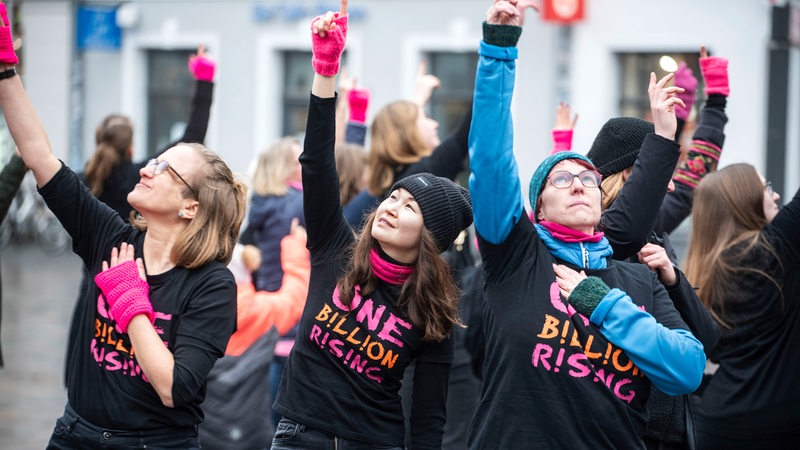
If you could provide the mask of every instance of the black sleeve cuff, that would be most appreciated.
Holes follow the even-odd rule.
[[[515,47],[522,33],[522,27],[511,25],[501,25],[489,24],[484,21],[483,24],[483,40],[488,44],[501,47]]]

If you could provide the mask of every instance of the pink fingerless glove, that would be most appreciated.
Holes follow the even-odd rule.
[[[702,75],[706,83],[705,91],[706,95],[717,94],[728,96],[730,92],[728,74],[728,59],[723,57],[715,57],[700,58],[699,61]]]
[[[350,115],[349,121],[363,124],[366,123],[366,117],[370,94],[369,90],[365,88],[354,88],[348,92],[348,100]]]
[[[339,70],[340,60],[346,41],[346,36],[348,20],[348,15],[341,16],[337,12],[333,23],[336,23],[336,28],[332,30],[327,31],[325,37],[321,37],[317,34],[312,33],[312,67],[317,74],[324,76],[333,76],[337,74]],[[321,19],[318,17],[312,21],[312,26],[315,21]]]
[[[141,278],[135,261],[128,261],[97,274],[94,281],[103,293],[109,305],[109,313],[112,319],[116,321],[116,328],[119,332],[126,333],[128,325],[132,318],[140,314],[146,314],[152,324],[155,318],[149,295],[149,285]]]
[[[0,63],[10,65],[14,65],[18,64],[19,60],[14,50],[13,38],[8,17],[5,3],[0,3],[0,18],[2,18],[2,26],[0,26]]]
[[[551,132],[554,143],[554,147],[551,151],[551,155],[559,152],[571,150],[573,135],[573,129],[553,129]]]
[[[190,71],[193,75],[195,79],[201,81],[212,82],[214,77],[216,64],[215,61],[204,56],[199,56],[195,55],[190,57],[188,65]]]
[[[677,97],[681,99],[686,106],[685,108],[678,106],[676,106],[675,110],[677,118],[685,120],[688,118],[695,100],[695,95],[698,81],[694,76],[691,68],[687,66],[685,62],[681,62],[678,68],[674,73],[674,85],[678,87],[684,88],[684,92],[677,94]]]

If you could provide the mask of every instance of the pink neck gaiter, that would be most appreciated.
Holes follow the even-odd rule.
[[[382,257],[377,249],[373,248],[370,252],[369,258],[372,266],[372,270],[376,277],[385,282],[395,285],[400,285],[404,284],[415,270],[416,267],[397,264],[388,261]]]
[[[537,222],[547,229],[553,237],[563,242],[573,243],[580,242],[599,242],[605,235],[601,232],[596,232],[590,235],[573,229],[557,223],[546,221]]]

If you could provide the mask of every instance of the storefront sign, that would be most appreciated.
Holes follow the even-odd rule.
[[[549,22],[567,23],[568,24],[578,22],[584,20],[585,0],[544,0],[542,3],[542,20]]]

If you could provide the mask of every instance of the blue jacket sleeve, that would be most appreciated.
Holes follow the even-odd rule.
[[[517,166],[513,152],[513,125],[510,108],[515,80],[515,62],[518,52],[516,47],[500,47],[481,42],[476,76],[472,118],[469,137],[470,174],[469,185],[473,206],[473,214],[476,229],[483,239],[493,244],[504,242],[524,209]]]
[[[629,296],[621,290],[614,288],[609,291],[592,314],[589,320],[599,327],[602,334],[610,341],[621,348],[658,389],[667,394],[674,396],[691,393],[699,387],[705,366],[706,358],[702,344],[687,330],[679,329],[669,329],[658,323],[652,315],[642,310],[632,302]]]

